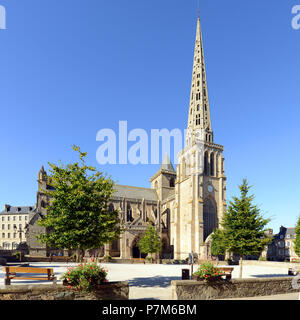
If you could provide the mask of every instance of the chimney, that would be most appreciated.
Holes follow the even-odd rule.
[[[9,212],[11,207],[10,205],[6,204],[4,206],[4,210],[5,212]]]

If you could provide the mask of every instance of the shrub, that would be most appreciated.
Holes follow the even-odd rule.
[[[14,257],[18,260],[19,260],[21,256],[21,252],[17,251],[19,252],[13,252],[12,255]],[[23,258],[23,253],[22,256]]]
[[[112,256],[106,255],[103,257],[103,260],[106,262],[110,262],[112,258],[110,257]]]
[[[91,291],[98,285],[102,284],[103,282],[107,282],[106,278],[107,274],[107,270],[103,268],[95,263],[88,263],[86,264],[80,264],[76,267],[68,268],[67,272],[63,274],[61,278],[64,284],[68,285],[70,288],[75,287],[80,290],[87,292]]]
[[[150,256],[147,256],[146,259],[146,261],[150,262],[148,263],[153,263],[154,262],[154,258]]]
[[[266,261],[268,260],[264,257],[259,257],[259,261]]]
[[[203,263],[194,274],[200,278],[201,279],[206,280],[208,281],[219,277],[225,273],[219,268],[214,266],[212,263],[208,262],[209,263]]]

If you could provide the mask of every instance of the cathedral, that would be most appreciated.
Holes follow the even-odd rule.
[[[114,196],[110,200],[110,207],[119,210],[121,224],[124,230],[119,240],[116,240],[100,249],[100,255],[105,255],[126,260],[133,258],[143,257],[137,246],[138,241],[150,222],[155,225],[164,245],[160,257],[181,260],[186,259],[191,252],[201,259],[210,259],[209,239],[212,232],[218,227],[226,207],[226,179],[224,168],[223,146],[215,143],[211,121],[202,36],[200,22],[198,17],[196,36],[191,90],[186,139],[184,149],[178,154],[178,164],[175,170],[168,156],[164,157],[159,171],[150,180],[152,188],[143,188],[116,184]],[[49,255],[52,251],[35,240],[36,234],[46,231],[37,225],[37,221],[46,213],[47,196],[40,191],[37,194],[37,201],[35,212],[30,215],[27,231],[27,242],[31,255]],[[48,188],[47,181],[47,174],[42,167],[38,179],[39,189]]]

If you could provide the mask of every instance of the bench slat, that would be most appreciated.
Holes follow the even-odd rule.
[[[42,280],[47,281],[49,280],[48,277],[20,277],[16,276],[18,277],[9,277],[10,279],[19,280],[17,279],[28,280]],[[54,279],[49,279],[52,280]]]
[[[43,273],[48,274],[48,269],[50,274],[53,274],[53,269],[51,268],[39,268],[21,267],[4,267],[4,270],[9,272],[10,273]]]

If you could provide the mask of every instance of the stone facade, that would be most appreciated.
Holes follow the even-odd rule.
[[[54,300],[128,300],[129,296],[129,287],[128,282],[110,282],[100,286],[95,292],[91,293],[86,293],[77,290],[60,285],[50,285],[10,286],[0,287],[0,300],[45,300],[49,301]]]
[[[6,204],[3,211],[0,214],[0,250],[16,250],[21,248],[26,242],[25,232],[25,228],[29,220],[29,216],[35,211],[35,206],[29,206],[15,207]]]
[[[294,247],[294,243],[296,235],[295,232],[295,228],[288,228],[281,226],[280,229],[279,233],[274,235],[272,243],[269,245],[266,251],[266,256],[267,260],[280,261],[288,261],[299,260],[300,258],[296,255]]]
[[[299,292],[299,289],[293,289],[292,283],[293,277],[288,277],[284,278],[271,278],[249,279],[235,279],[228,281],[225,280],[221,282],[208,284],[202,281],[189,280],[175,281],[171,281],[172,289],[172,296],[173,300],[209,300],[233,298],[237,298],[261,296],[265,296],[290,293]]]

